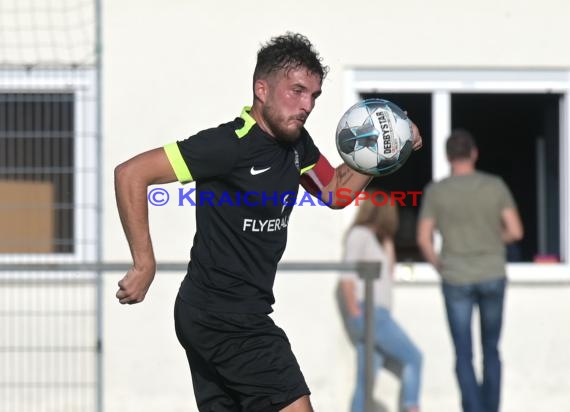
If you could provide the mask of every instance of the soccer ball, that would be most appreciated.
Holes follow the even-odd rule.
[[[388,100],[378,99],[367,99],[357,103],[347,110],[341,118],[338,124],[336,134],[336,143],[339,154],[348,166],[361,173],[374,176],[383,176],[394,172],[402,167],[412,152],[412,143],[413,137],[412,124],[405,113],[396,105]]]

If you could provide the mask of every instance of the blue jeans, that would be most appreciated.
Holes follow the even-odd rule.
[[[455,370],[461,392],[463,412],[495,412],[499,410],[501,382],[501,364],[498,346],[502,327],[503,309],[506,281],[505,277],[500,279],[465,285],[453,285],[443,281],[442,287],[446,308],[449,327],[455,348],[456,358]],[[471,322],[473,310],[475,305],[479,307],[481,335],[483,355],[483,375],[481,384],[476,378],[472,360],[472,345]]]
[[[421,353],[404,331],[395,321],[388,310],[382,307],[376,307],[374,315],[375,329],[375,344],[374,371],[378,370],[384,365],[391,364],[390,370],[400,376],[402,389],[401,394],[401,407],[405,409],[410,407],[419,405],[420,380],[422,363],[422,357]],[[348,331],[356,347],[357,355],[357,368],[356,385],[352,403],[352,412],[364,412],[365,398],[365,356],[364,333],[364,315],[347,320]]]

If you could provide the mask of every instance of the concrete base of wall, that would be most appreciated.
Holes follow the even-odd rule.
[[[189,372],[185,356],[175,337],[172,315],[173,302],[182,276],[159,272],[145,302],[139,305],[121,306],[114,299],[119,274],[106,276],[104,321],[105,329],[105,412],[196,411]],[[504,331],[501,347],[504,369],[502,412],[540,412],[548,410],[565,410],[570,404],[570,381],[566,378],[570,367],[570,286],[555,286],[543,285],[527,286],[511,285],[507,292]],[[316,411],[347,411],[354,382],[354,352],[343,331],[334,299],[335,274],[285,273],[278,275],[275,286],[276,300],[274,319],[287,333],[313,394],[311,398]],[[423,412],[460,411],[460,399],[454,373],[453,354],[439,285],[398,284],[395,290],[394,315],[425,354],[421,400]],[[387,372],[378,373],[375,394],[380,410],[395,412],[399,382]],[[480,357],[478,351],[474,361],[480,371]]]

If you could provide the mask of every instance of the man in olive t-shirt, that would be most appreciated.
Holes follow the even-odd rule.
[[[523,228],[511,193],[501,178],[475,170],[478,153],[473,137],[466,130],[455,130],[446,142],[447,156],[451,166],[451,176],[429,185],[424,192],[417,233],[418,244],[426,260],[431,263],[441,276],[448,322],[456,353],[456,374],[461,392],[463,412],[498,412],[500,400],[501,366],[498,345],[502,324],[503,304],[506,281],[505,262],[505,244],[521,240],[523,233]],[[477,381],[472,362],[471,316],[475,305],[479,308],[480,315],[483,356],[483,378],[481,384]],[[441,254],[436,254],[433,242],[433,234],[436,229],[440,232],[442,239]]]

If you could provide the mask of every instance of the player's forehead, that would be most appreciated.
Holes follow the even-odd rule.
[[[321,91],[322,80],[321,76],[317,73],[315,73],[303,66],[287,68],[281,70],[277,75],[281,82],[283,82],[289,85],[299,85],[304,87],[308,89],[312,92]]]

